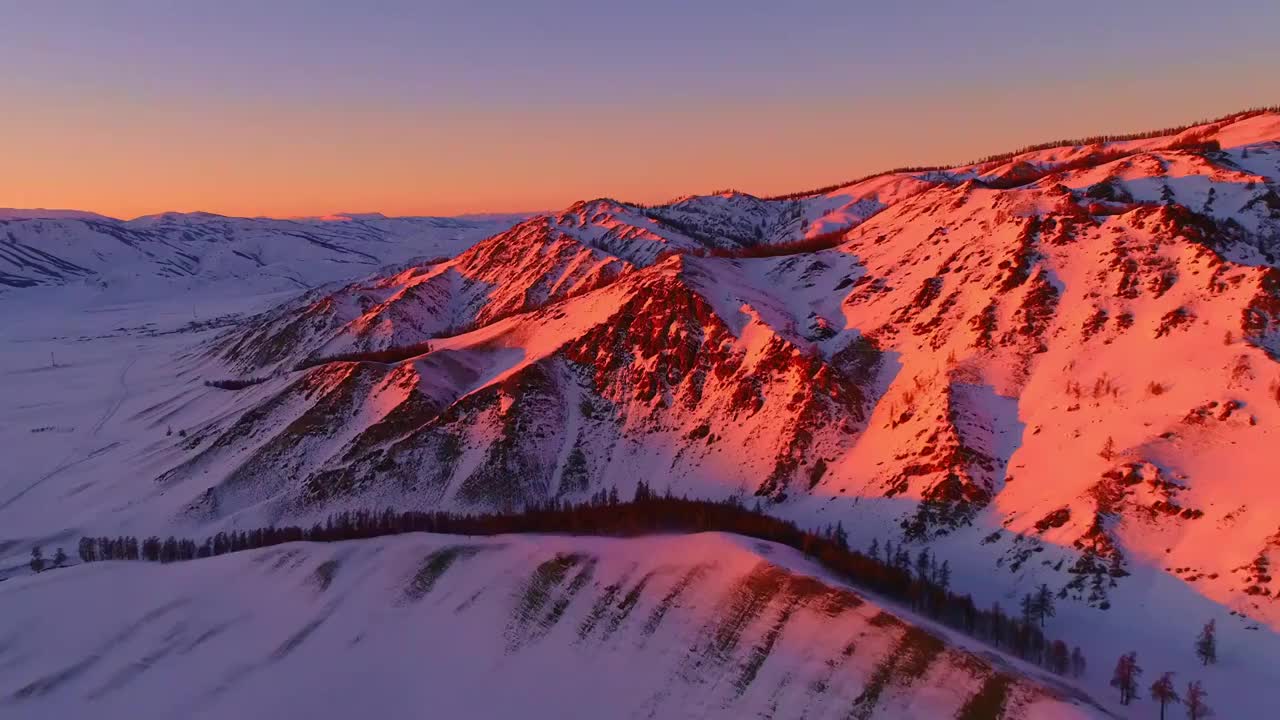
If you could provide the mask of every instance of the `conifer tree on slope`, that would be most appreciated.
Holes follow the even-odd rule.
[[[1052,617],[1056,615],[1053,593],[1046,584],[1042,584],[1036,593],[1032,600],[1032,608],[1034,615],[1038,618],[1040,626],[1044,627],[1046,617]]]
[[[1121,695],[1121,704],[1128,705],[1137,693],[1137,683],[1142,671],[1137,662],[1136,651],[1120,656],[1113,674],[1111,685],[1119,690]]]
[[[1173,682],[1173,673],[1167,672],[1161,675],[1150,687],[1151,698],[1160,704],[1160,716],[1161,720],[1165,720],[1165,709],[1168,704],[1181,702],[1181,699],[1177,692]]]
[[[1211,620],[1203,627],[1201,634],[1198,637],[1195,646],[1196,655],[1201,660],[1203,665],[1207,665],[1211,663],[1216,663],[1216,630],[1215,621]]]
[[[1199,681],[1193,681],[1188,683],[1186,691],[1185,704],[1186,709],[1189,720],[1202,720],[1212,715],[1212,710],[1205,702],[1204,698],[1207,696],[1207,692],[1203,689]]]

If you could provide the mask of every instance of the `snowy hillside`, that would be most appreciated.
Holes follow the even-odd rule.
[[[85,284],[128,294],[161,297],[215,283],[234,284],[239,292],[259,292],[309,288],[326,282],[349,279],[375,271],[378,267],[418,257],[435,258],[455,254],[475,241],[508,226],[521,218],[500,216],[480,218],[389,218],[378,215],[354,214],[291,220],[227,217],[205,213],[168,213],[123,221],[77,211],[0,209],[0,290],[52,285]]]
[[[14,717],[161,718],[411,716],[423,711],[439,717],[640,718],[845,717],[1082,719],[1106,717],[1100,709],[1025,667],[987,651],[970,650],[944,630],[920,625],[852,592],[818,581],[791,549],[722,534],[629,540],[513,536],[485,539],[423,535],[327,545],[299,543],[175,565],[112,562],[75,567],[0,584],[8,629],[0,649],[0,705]],[[92,596],[92,613],[78,603]]]

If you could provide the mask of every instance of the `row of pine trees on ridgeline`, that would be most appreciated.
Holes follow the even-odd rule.
[[[1184,695],[1179,695],[1173,679],[1174,673],[1165,671],[1149,688],[1151,699],[1159,704],[1161,720],[1166,717],[1166,708],[1170,705],[1183,703],[1189,720],[1201,720],[1210,716],[1212,712],[1206,701],[1207,693],[1199,681],[1188,681]],[[1120,656],[1113,674],[1111,685],[1119,690],[1121,703],[1127,705],[1138,697],[1139,679],[1143,671],[1139,664],[1136,651]],[[1195,653],[1204,666],[1217,662],[1216,624],[1211,620],[1203,628],[1195,643]]]
[[[926,548],[913,557],[905,546],[873,541],[866,553],[849,548],[847,533],[840,523],[815,532],[764,513],[759,506],[748,508],[735,498],[723,501],[693,500],[655,493],[642,482],[631,501],[621,501],[616,490],[599,492],[580,505],[555,500],[514,513],[456,514],[441,512],[358,511],[337,513],[307,528],[294,526],[220,532],[199,542],[173,537],[83,537],[78,544],[81,561],[140,560],[165,563],[209,557],[300,541],[333,542],[419,532],[482,536],[522,533],[550,533],[623,537],[666,532],[727,532],[791,546],[851,583],[893,599],[952,628],[1063,676],[1082,677],[1088,665],[1081,649],[1044,635],[1045,622],[1056,615],[1054,594],[1046,584],[1023,597],[1018,614],[1007,614],[997,602],[990,609],[978,609],[971,597],[951,591],[951,568],[947,561],[937,562]],[[1152,695],[1162,706],[1183,701],[1192,720],[1207,718],[1206,693],[1198,682],[1189,685],[1183,698],[1173,688],[1170,673],[1152,686]],[[1134,652],[1121,657],[1112,681],[1126,705],[1136,698],[1140,672]],[[1210,621],[1195,644],[1197,655],[1206,665],[1217,660],[1215,626]],[[38,547],[33,553],[32,569],[45,568]],[[60,552],[53,566],[65,564],[65,555]]]

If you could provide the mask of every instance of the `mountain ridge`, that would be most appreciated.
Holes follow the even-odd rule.
[[[1012,531],[1043,551],[1047,545],[1082,578],[1115,561],[1122,572],[1147,550],[1125,551],[1124,528],[1159,522],[1190,536],[1206,510],[1183,478],[1202,472],[1179,448],[1216,428],[1266,444],[1276,411],[1246,398],[1267,398],[1274,382],[1280,300],[1275,263],[1280,211],[1270,207],[1280,160],[1280,115],[1262,112],[1114,148],[1046,149],[920,177],[877,177],[864,186],[774,204],[737,193],[689,198],[655,209],[598,199],[529,220],[450,259],[285,306],[208,350],[210,361],[247,373],[283,373],[241,394],[284,415],[247,414],[248,427],[204,429],[199,437],[276,437],[257,451],[238,443],[236,481],[211,487],[191,506],[210,519],[246,509],[231,486],[275,497],[269,516],[372,491],[380,502],[514,505],[549,498],[587,477],[626,489],[650,472],[665,475],[678,492],[757,495],[783,513],[809,517],[829,502],[907,503],[891,514],[906,539],[933,542],[987,525],[981,537]],[[1088,448],[1090,481],[1061,479],[1047,502],[1013,481],[1028,473],[1055,476],[1042,433],[1050,417],[1082,417],[1081,437],[1109,403],[1140,427],[1162,425],[1165,432],[1088,429]],[[1218,347],[1217,389],[1203,392],[1191,381],[1137,379],[1125,358],[1157,342],[1193,368],[1207,340]],[[733,257],[755,246],[791,243],[865,207],[830,249],[765,258]],[[318,364],[290,385],[290,368],[328,354],[375,352],[420,343],[431,350],[395,364]],[[303,475],[290,490],[265,476],[283,461]],[[1260,507],[1251,489],[1215,484],[1214,494]],[[195,463],[219,465],[225,440],[204,447]],[[1029,555],[1017,545],[997,559],[1019,570]],[[732,460],[717,441],[752,449]],[[1017,501],[1017,510],[983,521],[1002,503]],[[279,351],[264,365],[253,353],[269,345]],[[1073,381],[1054,389],[1049,378],[1065,373]],[[188,471],[177,467],[164,482],[181,482]],[[308,436],[306,453],[289,449]],[[1229,567],[1202,570],[1227,577]]]

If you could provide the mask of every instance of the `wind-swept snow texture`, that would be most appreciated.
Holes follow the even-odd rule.
[[[794,550],[731,536],[713,535],[625,540],[517,536],[485,539],[423,535],[330,545],[298,544],[175,565],[101,562],[0,584],[6,623],[0,651],[0,707],[8,718],[283,718],[287,717],[614,718],[1031,718],[1063,720],[1106,717],[1088,699],[997,655],[956,645],[945,630],[920,626],[851,591],[816,579]]]
[[[951,562],[957,588],[1012,611],[1024,593],[1044,583],[1061,598],[1050,632],[1076,629],[1091,662],[1090,689],[1107,694],[1105,667],[1129,650],[1206,684],[1221,715],[1250,718],[1266,711],[1257,689],[1280,682],[1280,605],[1270,566],[1280,559],[1280,503],[1274,491],[1274,452],[1280,433],[1280,113],[1256,112],[1146,139],[1051,147],[963,167],[887,174],[829,190],[777,200],[724,192],[651,208],[604,198],[525,220],[454,255],[283,298],[208,296],[195,323],[171,303],[118,303],[70,316],[77,299],[58,288],[18,290],[0,300],[27,322],[1,327],[5,340],[3,440],[14,471],[0,479],[0,514],[10,566],[19,567],[31,541],[70,543],[78,532],[150,534],[171,525],[190,535],[216,528],[312,521],[346,508],[483,510],[633,491],[642,479],[660,492],[759,502],[766,511],[817,528],[841,521],[857,547],[891,540]],[[1190,649],[1197,629],[1216,618],[1223,647],[1221,664],[1200,669]],[[236,391],[203,383],[242,380]]]

